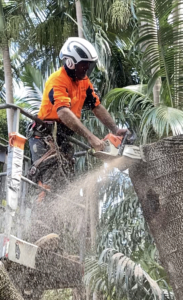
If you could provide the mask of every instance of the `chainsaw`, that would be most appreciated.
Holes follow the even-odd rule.
[[[138,160],[138,162],[141,158],[140,148],[137,146],[133,145],[136,139],[136,135],[135,133],[129,134],[128,130],[124,135],[125,136],[116,136],[110,133],[104,137],[103,141],[105,142],[104,150],[102,151],[93,151],[93,155],[98,158],[105,161],[113,160],[119,158],[121,158],[120,163],[120,165],[123,165],[122,169],[126,169],[132,164]]]

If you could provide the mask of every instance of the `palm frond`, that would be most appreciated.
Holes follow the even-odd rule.
[[[139,130],[139,123],[141,119],[142,112],[146,109],[153,106],[153,102],[151,98],[147,96],[145,92],[147,87],[144,85],[133,85],[135,86],[130,86],[123,88],[117,88],[112,90],[105,96],[106,104],[107,109],[111,112],[115,113],[116,118],[118,118],[121,123],[121,124],[125,124],[129,127],[132,128],[138,132]]]
[[[146,224],[144,219],[142,215],[141,207],[138,200],[127,174],[126,175],[120,172],[113,171],[108,178],[110,181],[110,185],[107,180],[102,180],[101,185],[98,183],[100,191],[100,197],[103,201],[102,208],[102,212],[100,220],[98,227],[97,248],[97,253],[101,253],[104,249],[110,247],[114,248],[120,252],[122,252],[126,255],[131,255],[132,251],[137,251],[143,244],[145,240],[147,241],[152,240],[149,234],[145,234],[146,230]]]
[[[147,137],[149,133],[149,132],[152,128],[159,137],[160,138],[164,136],[172,135],[176,135],[183,134],[183,112],[180,110],[170,107],[162,105],[157,106],[159,107],[154,107],[147,109],[144,113],[142,117],[141,125],[143,141],[144,143],[147,141]]]
[[[44,84],[43,78],[41,72],[38,70],[27,64],[21,78],[24,85],[24,87],[23,94],[16,101],[17,104],[26,104],[27,106],[27,110],[35,115],[38,111],[41,103],[43,90]]]
[[[86,259],[85,268],[86,276],[85,274],[84,280],[85,284],[90,287],[95,291],[101,292],[105,300],[109,296],[111,296],[111,299],[122,299],[126,296],[128,300],[136,299],[140,300],[151,299],[161,300],[165,299],[164,296],[164,291],[159,287],[158,283],[154,280],[143,270],[139,264],[137,264],[129,258],[123,254],[118,252],[114,249],[108,248],[103,251],[100,257],[98,262],[94,259]]]
[[[25,86],[28,86],[34,88],[36,86],[42,91],[43,91],[44,85],[43,77],[40,71],[41,70],[36,69],[30,65],[25,65],[24,67],[24,71],[22,72],[21,79]]]
[[[182,38],[183,32],[183,20],[181,16],[181,10],[180,8],[183,3],[183,1],[157,0],[149,0],[147,1],[141,0],[136,1],[137,7],[137,15],[139,26],[139,30],[138,34],[139,38],[138,42],[141,46],[141,49],[144,53],[143,58],[143,68],[146,73],[151,73],[152,75],[148,84],[150,94],[158,78],[161,78],[164,84],[163,89],[167,89],[169,98],[172,106],[178,108],[182,107],[182,96],[183,84],[182,75],[183,69],[182,50],[183,42]],[[164,93],[161,91],[160,98],[160,102],[164,104]]]
[[[135,85],[137,86],[131,87],[121,88],[115,89],[109,92],[106,96],[106,104],[109,111],[121,111],[121,121],[128,123],[133,129],[134,125],[135,119],[138,115],[138,120],[140,124],[140,129],[143,143],[147,142],[147,138],[152,130],[157,134],[157,138],[162,138],[163,136],[183,134],[183,112],[175,108],[161,104],[156,107],[154,107],[152,99],[146,94],[140,92],[141,86]],[[128,121],[130,115],[133,117]]]

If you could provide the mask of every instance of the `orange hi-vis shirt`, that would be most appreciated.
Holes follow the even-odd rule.
[[[92,109],[100,104],[99,97],[95,94],[93,86],[87,76],[84,80],[75,81],[70,77],[68,75],[64,67],[61,67],[58,71],[54,72],[49,78],[46,83],[40,109],[38,114],[38,118],[45,120],[51,120],[60,121],[57,114],[57,110],[61,107],[66,107],[70,108],[73,113],[79,118],[81,117],[81,112],[82,108],[86,106]]]

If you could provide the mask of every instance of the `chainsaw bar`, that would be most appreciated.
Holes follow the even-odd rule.
[[[128,157],[132,159],[141,159],[140,148],[136,146],[130,145],[125,145],[124,147],[123,154],[122,156],[118,155],[115,154],[117,153],[112,154],[104,151],[98,151],[94,153],[94,156],[102,160],[111,160],[118,159],[123,156]]]
[[[118,154],[117,156],[115,155],[111,155],[110,153],[102,151],[98,151],[92,154],[97,158],[105,161],[106,159],[106,161],[109,160],[113,160],[119,158]]]
[[[137,146],[129,145],[125,145],[122,156],[126,156],[133,159],[142,159],[141,156],[140,148]]]
[[[140,150],[138,147],[134,146],[128,146],[126,145],[124,149],[123,154],[122,156],[119,155],[115,156],[108,153],[107,152],[99,151],[95,153],[94,152],[94,156],[106,162],[111,163],[114,168],[118,168],[120,171],[124,171],[128,169],[133,165],[139,162],[141,158],[140,154]]]

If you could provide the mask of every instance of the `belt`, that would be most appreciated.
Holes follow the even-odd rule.
[[[45,122],[44,121],[45,125],[46,126],[37,124],[35,122],[29,125],[27,132],[28,138],[32,137],[30,136],[44,137],[52,134],[54,127],[54,123],[53,121],[51,122]]]

